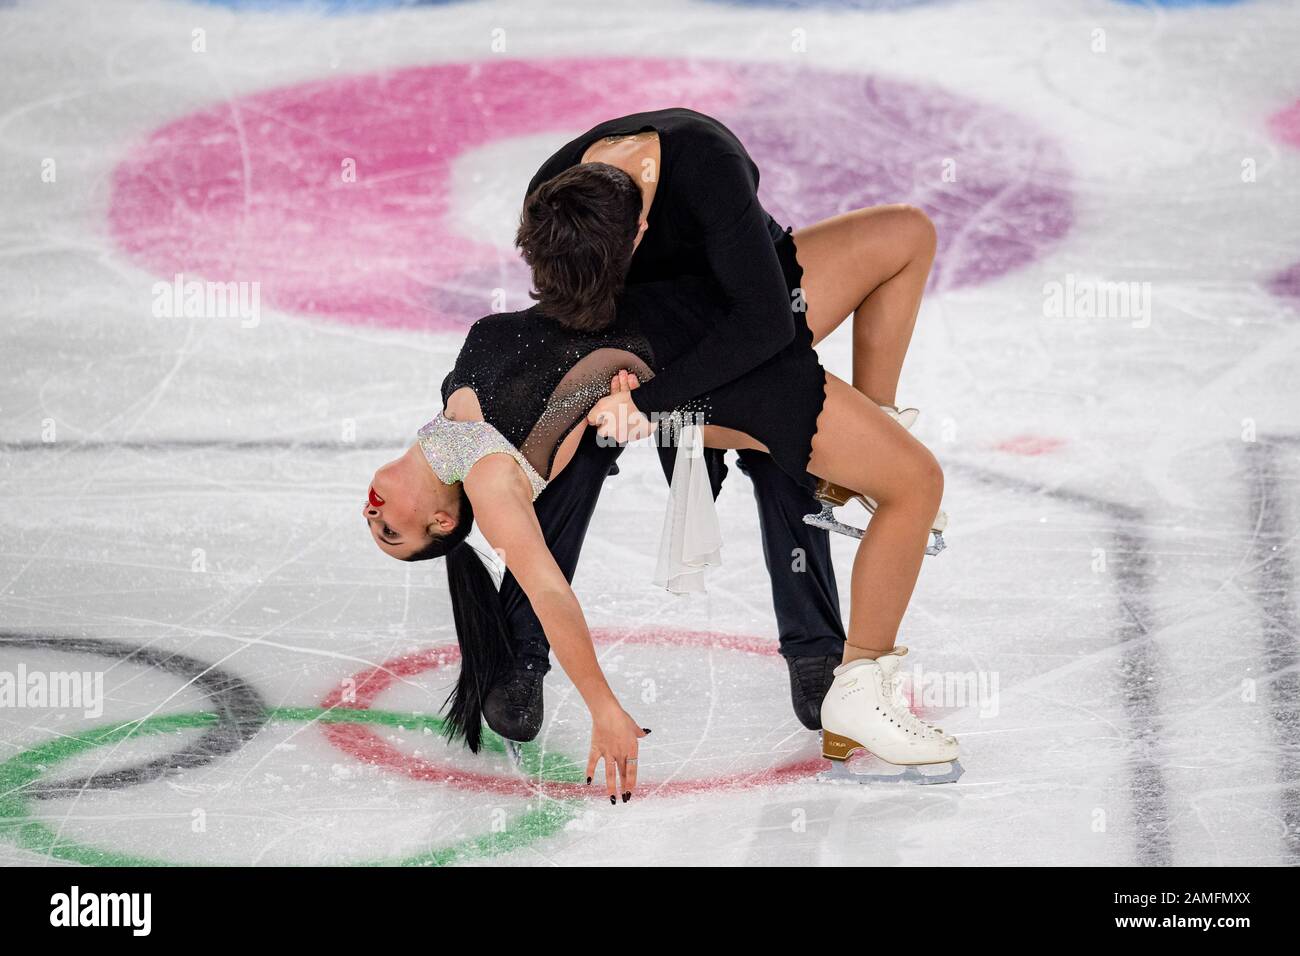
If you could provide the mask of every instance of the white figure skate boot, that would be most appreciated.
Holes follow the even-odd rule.
[[[900,409],[894,405],[880,405],[881,410],[901,424],[906,430],[910,431],[919,416],[919,409],[911,407]]]
[[[836,668],[834,681],[821,706],[823,756],[831,761],[831,770],[817,778],[824,782],[904,782],[925,784],[955,782],[963,772],[958,760],[959,749],[957,740],[917,717],[910,711],[899,690],[899,670],[906,648],[900,647],[876,660],[862,659]],[[901,775],[854,774],[845,767],[846,759],[856,750],[866,750],[887,763],[907,768]],[[923,775],[915,767],[951,763],[948,773]]]
[[[815,491],[815,496],[822,506],[821,513],[805,516],[804,521],[809,525],[860,539],[865,531],[842,522],[833,514],[833,509],[842,506],[856,498],[871,515],[877,510],[877,502],[872,498],[819,478]],[[940,553],[947,546],[942,536],[948,522],[948,516],[941,510],[937,513],[931,528],[932,540],[925,553],[932,556]],[[880,405],[881,410],[910,431],[919,414],[919,410],[914,408],[900,409],[892,405]]]

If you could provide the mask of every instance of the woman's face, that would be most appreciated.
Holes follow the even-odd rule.
[[[432,539],[429,526],[439,524],[436,497],[419,479],[424,477],[409,466],[408,456],[404,456],[384,465],[375,472],[362,511],[372,536],[381,550],[397,559],[406,559],[428,545]],[[428,465],[421,463],[427,471]]]

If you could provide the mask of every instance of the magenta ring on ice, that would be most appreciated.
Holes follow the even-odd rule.
[[[422,329],[459,329],[493,309],[494,298],[527,305],[528,275],[513,248],[490,243],[454,216],[453,190],[472,190],[474,153],[518,138],[547,135],[557,143],[606,118],[673,102],[717,115],[744,140],[762,169],[761,199],[777,220],[805,226],[849,209],[903,201],[922,206],[938,226],[940,245],[932,283],[937,289],[981,283],[1031,262],[1069,230],[1073,216],[1067,163],[1055,142],[1025,118],[940,88],[874,76],[762,64],[661,59],[582,58],[454,63],[314,81],[224,101],[161,126],[130,151],[114,172],[108,226],[119,247],[150,272],[169,282],[179,275],[213,281],[259,282],[262,303],[280,311],[330,320]],[[511,210],[521,203],[530,168],[521,168]]]

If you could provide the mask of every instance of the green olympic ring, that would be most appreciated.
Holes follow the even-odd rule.
[[[85,731],[58,738],[24,751],[0,764],[0,836],[20,847],[59,860],[87,865],[127,867],[172,866],[176,863],[118,853],[70,841],[33,816],[22,789],[60,763],[96,748],[116,744],[137,736],[204,727],[219,721],[218,714],[199,712],[159,716]],[[403,858],[352,864],[363,866],[442,866],[499,855],[522,847],[560,831],[575,816],[581,800],[554,801],[538,795],[539,802],[502,831],[466,839],[446,847]],[[435,716],[367,710],[307,708],[278,708],[267,711],[267,722],[314,721],[325,723],[373,723],[441,732],[443,721]],[[581,778],[573,763],[541,758],[534,745],[524,745],[524,764],[548,780],[570,782]],[[504,753],[504,743],[493,734],[484,734],[485,749]]]

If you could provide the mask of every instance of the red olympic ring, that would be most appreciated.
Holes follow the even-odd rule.
[[[603,790],[578,783],[546,782],[520,777],[508,777],[468,770],[401,752],[366,725],[338,723],[320,726],[330,743],[361,762],[389,770],[415,780],[507,796],[544,796],[558,799],[591,795],[605,800]],[[383,692],[400,680],[456,664],[461,654],[456,646],[442,646],[396,658],[358,674],[326,696],[320,705],[326,708],[369,709]],[[635,631],[595,629],[591,634],[597,644],[616,644],[691,647],[730,650],[762,657],[779,657],[777,646],[771,639],[697,631],[657,628]],[[710,791],[745,789],[810,781],[824,761],[818,756],[727,778],[713,777],[657,783],[643,781],[640,786],[645,796],[676,796]]]

